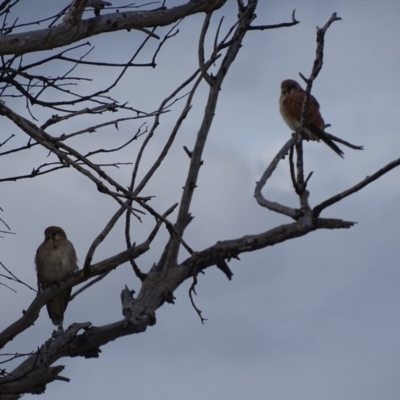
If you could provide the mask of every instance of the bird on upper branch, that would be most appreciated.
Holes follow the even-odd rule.
[[[300,125],[300,121],[302,112],[302,108],[306,92],[302,88],[297,81],[289,79],[284,81],[281,83],[280,108],[280,113],[287,124],[295,133]],[[303,133],[303,138],[307,140],[313,140],[317,141],[321,140],[325,143],[336,153],[343,158],[343,151],[329,138],[324,130],[325,124],[320,112],[320,105],[314,96],[310,95],[308,106],[305,118]]]

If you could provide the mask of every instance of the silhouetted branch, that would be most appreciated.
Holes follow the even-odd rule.
[[[285,27],[289,27],[297,25],[297,24],[301,22],[299,21],[295,18],[295,13],[296,9],[294,9],[292,13],[292,21],[290,22],[276,24],[268,25],[256,25],[250,26],[249,25],[248,30],[261,30],[261,31],[265,30],[276,29]]]
[[[356,192],[362,189],[388,172],[400,165],[400,158],[389,163],[385,166],[370,176],[368,176],[363,180],[358,183],[352,187],[324,201],[318,205],[313,208],[313,213],[316,217],[319,216],[322,211],[326,208],[334,204]]]

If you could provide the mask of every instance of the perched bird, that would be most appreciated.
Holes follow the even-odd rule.
[[[38,282],[39,291],[44,290],[53,284],[60,282],[73,274],[78,269],[77,264],[77,259],[75,250],[72,244],[68,239],[63,229],[56,226],[50,226],[45,229],[45,240],[38,248],[36,253],[35,260]],[[49,316],[54,325],[62,325],[63,321],[64,313],[66,309],[70,298],[71,287],[53,298],[46,304]]]
[[[287,125],[294,131],[295,131],[299,128],[305,92],[297,81],[290,80],[285,80],[281,83],[280,112]],[[343,157],[343,152],[326,134],[324,130],[325,123],[320,113],[320,106],[317,100],[311,95],[310,96],[305,119],[303,134],[303,138],[307,140],[321,140],[325,143],[335,152],[340,156]]]

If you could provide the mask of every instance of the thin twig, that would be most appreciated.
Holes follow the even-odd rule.
[[[291,22],[283,23],[268,25],[256,25],[250,26],[246,29],[251,30],[259,30],[261,31],[266,30],[275,29],[294,26],[300,23],[295,17],[295,13],[296,9],[294,9],[292,13],[292,20]]]
[[[400,166],[400,158],[389,163],[385,166],[370,176],[368,176],[363,180],[352,187],[324,201],[318,205],[314,207],[313,212],[314,216],[319,216],[324,209],[338,202],[344,198],[362,189],[388,172],[397,167]]]

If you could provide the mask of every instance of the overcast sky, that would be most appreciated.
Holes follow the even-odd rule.
[[[157,324],[141,334],[123,338],[104,346],[99,359],[61,359],[57,364],[67,365],[62,375],[71,378],[71,383],[53,382],[41,399],[73,399],[259,400],[399,400],[400,394],[399,233],[400,170],[394,170],[362,191],[328,209],[322,215],[358,222],[351,230],[319,231],[252,254],[242,254],[241,260],[229,263],[235,275],[230,283],[219,270],[209,269],[199,277],[197,303],[208,320],[203,326],[189,302],[187,282],[176,291],[176,305],[164,305],[157,313]],[[243,46],[224,83],[192,208],[195,219],[187,230],[186,240],[196,250],[201,250],[215,242],[261,232],[290,220],[260,207],[253,198],[254,187],[269,162],[291,134],[279,113],[278,101],[281,80],[310,74],[315,52],[316,26],[323,26],[334,11],[344,20],[333,24],[326,35],[324,67],[312,88],[332,133],[366,148],[361,152],[343,147],[346,159],[341,159],[324,144],[307,142],[304,146],[307,171],[315,171],[309,186],[311,205],[342,191],[399,157],[400,51],[399,1],[297,0],[274,2],[260,0],[255,24],[272,24],[290,21],[293,8],[300,24],[292,28],[248,33]],[[80,260],[84,260],[88,247],[116,209],[115,201],[99,195],[92,183],[71,169],[30,180],[2,185],[1,214],[17,235],[0,240],[2,262],[30,285],[36,286],[33,258],[47,225],[61,225],[74,244]],[[196,68],[197,42],[203,15],[189,17],[180,26],[180,34],[168,42],[160,53],[157,69],[133,69],[112,95],[140,109],[151,110]],[[140,287],[128,264],[122,266],[104,281],[76,298],[68,307],[64,324],[89,321],[98,326],[121,319],[120,293],[125,284],[136,290]],[[153,204],[163,211],[179,200],[188,164],[182,145],[191,148],[203,111],[205,87],[194,100],[194,107],[166,163],[143,194],[157,196]],[[96,46],[92,59],[126,60],[143,34],[131,30],[89,39]],[[33,292],[16,285],[17,293],[0,286],[0,300],[2,307],[1,330],[17,319],[34,298]],[[3,351],[33,351],[50,336],[53,327],[44,308],[37,322]],[[104,148],[123,143],[140,124],[136,121],[73,142],[82,149],[101,143]],[[264,194],[270,199],[297,207],[286,163],[282,163]],[[0,161],[1,176],[30,172],[33,167],[46,161],[46,152],[36,150]],[[153,161],[170,131],[181,105],[176,106],[170,116],[166,116],[143,165]],[[95,262],[124,248],[122,222],[96,254]],[[63,8],[69,1],[39,1],[34,10],[23,1],[20,21],[27,20],[45,7]],[[164,233],[151,252],[137,261],[145,272],[157,261],[166,237]],[[223,14],[227,16],[222,27],[227,30],[237,14],[236,1],[231,1],[213,17],[213,28]],[[94,123],[87,117],[48,130],[51,134],[69,133]],[[153,220],[146,217],[143,224],[134,223],[133,240],[141,242]],[[93,71],[94,81],[112,79],[117,72],[100,69]],[[127,186],[130,175],[129,166],[110,173]],[[55,112],[35,109],[40,125]],[[132,153],[139,143],[119,155],[119,161],[132,161]],[[51,72],[57,77],[66,69],[58,63]],[[156,40],[142,54],[151,56]],[[168,0],[167,6],[182,4],[184,0]],[[28,117],[25,107],[17,110]]]

